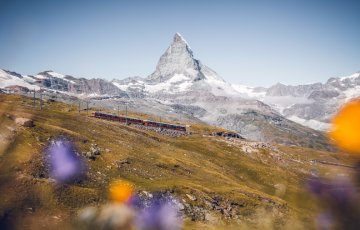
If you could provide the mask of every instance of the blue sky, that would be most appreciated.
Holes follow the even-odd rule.
[[[230,83],[239,83],[251,86],[268,86],[281,82],[288,84],[301,84],[313,82],[324,82],[331,77],[348,76],[360,70],[360,1],[322,1],[316,0],[288,1],[210,1],[70,1],[34,0],[28,1],[0,0],[0,68],[17,72],[24,75],[29,74],[33,75],[45,70],[52,70],[59,73],[88,78],[122,79],[131,76],[146,77],[153,72],[160,57],[172,41],[173,37],[177,31],[185,38],[193,50],[195,58],[199,60],[222,76],[224,80]]]

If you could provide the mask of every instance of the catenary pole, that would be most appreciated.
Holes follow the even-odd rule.
[[[41,86],[40,89],[40,109],[42,109],[42,99]]]
[[[190,125],[190,116],[189,119],[189,130],[188,134],[190,135],[191,130]]]

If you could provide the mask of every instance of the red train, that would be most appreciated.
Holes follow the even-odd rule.
[[[98,112],[92,112],[92,116],[98,118],[109,120],[124,122],[143,125],[149,126],[162,128],[176,130],[182,131],[186,131],[186,127],[184,126],[172,124],[163,123],[159,122],[144,120],[129,117],[121,116],[117,116],[115,115]]]

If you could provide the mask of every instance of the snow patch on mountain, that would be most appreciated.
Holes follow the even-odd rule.
[[[182,81],[188,81],[191,79],[187,77],[182,74],[175,74],[172,78],[167,81],[169,83],[177,82]],[[196,72],[195,70],[194,72]]]
[[[34,89],[34,87],[37,91],[40,87],[31,84],[24,80],[24,79],[10,74],[1,69],[0,70],[0,88],[4,88],[13,85],[17,85],[29,88],[30,89]]]
[[[358,97],[360,96],[360,85],[358,85],[352,88],[348,89],[342,93],[344,94],[346,98],[345,101],[347,101],[351,99],[351,98]]]
[[[28,75],[21,76],[24,78],[22,79],[29,83],[34,83],[36,80]]]
[[[264,98],[266,95],[266,91],[262,92],[255,92],[255,89],[256,88],[243,85],[230,84],[233,89],[244,97],[246,97],[260,99]]]
[[[43,72],[46,73],[46,74],[51,76],[52,77],[61,79],[69,82],[73,84],[75,84],[75,82],[70,80],[65,77],[67,76],[51,71],[47,71]],[[50,77],[42,74],[44,73],[42,73],[34,76],[34,77],[38,79],[47,79]]]
[[[360,76],[360,73],[358,72],[354,74],[353,74],[350,76],[343,77],[339,77],[340,80],[342,81],[346,79],[352,79],[356,78]]]
[[[129,85],[120,85],[120,84],[116,82],[112,82],[112,84],[113,84],[120,89],[124,91],[125,91],[131,86]]]

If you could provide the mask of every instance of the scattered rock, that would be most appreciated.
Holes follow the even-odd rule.
[[[246,153],[258,152],[259,151],[249,146],[242,146],[241,150],[242,148],[242,152],[243,151]]]
[[[100,155],[100,152],[95,148],[91,147],[90,150],[94,155]]]
[[[84,152],[82,153],[84,157],[89,158],[90,158],[92,157],[92,153],[90,152]]]
[[[187,197],[191,200],[196,201],[197,200],[196,197],[192,196],[193,195],[186,194]]]
[[[153,195],[150,193],[146,191],[142,191],[147,197],[152,198],[153,198]]]
[[[17,131],[13,128],[9,126],[6,126],[10,131],[14,132]]]
[[[126,164],[124,163],[129,164],[131,163],[126,159],[118,161],[118,163],[122,164]]]
[[[33,125],[33,121],[29,119],[25,118],[15,118],[15,122],[20,125],[26,127],[32,127]]]
[[[108,149],[106,149],[106,152],[112,152]]]
[[[176,207],[179,211],[181,211],[185,209],[185,207],[182,203],[175,201],[176,202],[172,201],[175,203]]]

